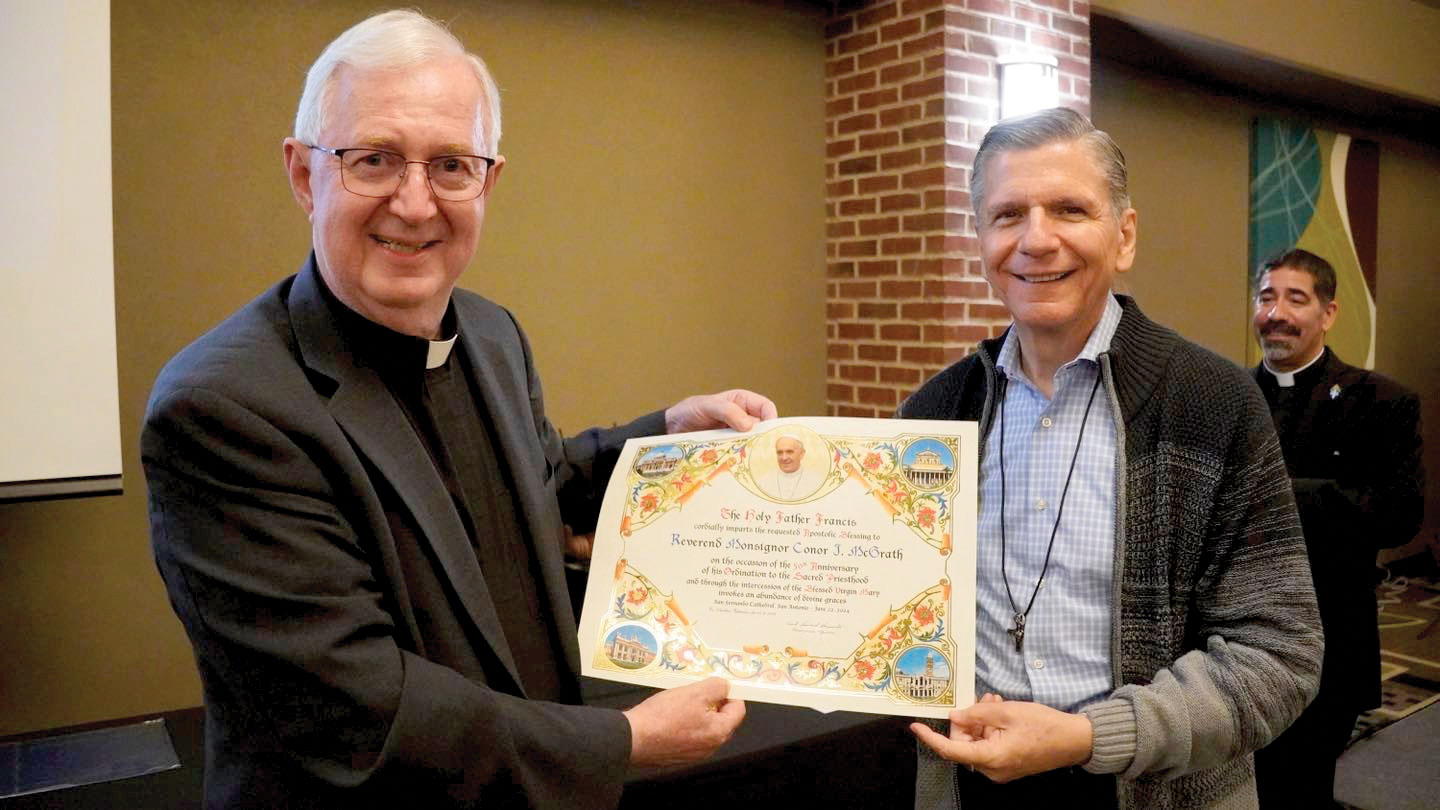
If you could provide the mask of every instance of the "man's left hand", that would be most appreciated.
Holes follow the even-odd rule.
[[[914,723],[909,727],[919,739],[946,759],[978,771],[994,782],[1003,783],[1041,772],[1085,763],[1091,756],[1093,732],[1089,719],[1085,715],[1067,713],[1036,703],[1021,701],[982,700],[968,708],[951,712],[949,737],[943,736],[921,723]]]
[[[729,427],[738,431],[747,431],[759,421],[777,418],[776,405],[768,397],[743,389],[733,389],[716,394],[691,396],[667,409],[665,413],[666,432],[670,434],[724,427]]]
[[[578,559],[589,560],[592,556],[595,533],[594,531],[584,534],[576,534],[569,525],[563,525],[565,552],[567,557]]]

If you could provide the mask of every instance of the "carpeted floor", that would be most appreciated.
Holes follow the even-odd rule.
[[[1381,648],[1382,705],[1359,717],[1349,747],[1337,764],[1335,795],[1339,806],[1351,810],[1434,810],[1440,806],[1440,740],[1436,730],[1440,728],[1440,568],[1428,552],[1383,566],[1383,577],[1377,586]]]
[[[1363,715],[1357,723],[1352,743],[1371,735],[1381,728],[1440,700],[1440,572],[1431,556],[1427,553],[1394,562],[1385,568],[1385,579],[1377,586],[1382,660],[1382,706]]]
[[[1335,797],[1340,806],[1354,810],[1436,810],[1440,805],[1440,720],[1440,703],[1430,703],[1350,746],[1336,765]]]

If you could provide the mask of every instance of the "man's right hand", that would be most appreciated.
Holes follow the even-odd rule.
[[[671,766],[691,763],[709,756],[730,738],[745,716],[744,701],[727,698],[729,682],[720,678],[710,678],[694,684],[662,691],[624,712],[631,726],[632,738],[631,764],[637,766]]]
[[[950,734],[947,738],[922,723],[912,723],[910,727],[915,735],[943,758],[980,772],[995,783],[1004,783],[1026,776],[1058,768],[1084,764],[1092,756],[1093,728],[1088,717],[1082,714],[1070,714],[1041,704],[1024,701],[1005,701],[989,693],[975,705],[950,712]]]

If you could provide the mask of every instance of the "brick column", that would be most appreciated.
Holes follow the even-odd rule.
[[[835,0],[827,26],[827,404],[831,416],[886,416],[925,379],[974,350],[977,341],[1003,332],[1010,319],[983,279],[968,192],[969,168],[981,137],[998,116],[998,56],[1049,52],[1059,60],[1061,104],[1089,114],[1089,5],[1081,0]]]

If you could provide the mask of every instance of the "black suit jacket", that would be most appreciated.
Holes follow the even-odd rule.
[[[496,806],[610,807],[617,803],[630,752],[629,725],[617,711],[527,700],[473,549],[446,489],[419,439],[375,372],[356,363],[336,330],[312,258],[298,275],[283,281],[178,354],[162,371],[151,396],[142,435],[142,457],[149,485],[153,548],[171,600],[194,646],[207,706],[206,805],[212,807]],[[562,681],[575,685],[580,663],[562,568],[562,499],[580,525],[590,521],[624,439],[663,431],[663,414],[653,414],[623,428],[588,432],[563,442],[547,419],[528,344],[509,312],[478,296],[457,289],[453,299],[460,337],[477,372],[501,461],[510,468],[520,520],[533,540],[539,590],[563,640]]]
[[[1353,714],[1379,704],[1379,640],[1374,589],[1375,557],[1379,548],[1402,545],[1414,537],[1423,520],[1424,482],[1418,396],[1385,376],[1343,363],[1327,346],[1320,361],[1296,375],[1296,398],[1288,415],[1276,414],[1278,387],[1275,377],[1258,366],[1253,370],[1276,419],[1286,465],[1294,486],[1325,633],[1325,649],[1321,688],[1315,703]]]

